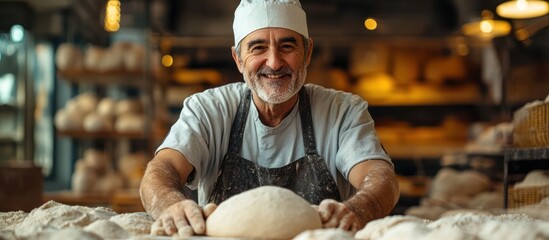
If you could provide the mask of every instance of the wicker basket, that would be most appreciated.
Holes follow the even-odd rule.
[[[514,129],[513,130],[513,143],[514,147],[540,147],[549,146],[549,103],[545,103],[540,105],[529,108],[523,108],[518,110],[514,113],[513,120]]]
[[[527,205],[537,204],[538,203],[545,198],[549,197],[549,184],[544,186],[535,187],[513,188],[509,188],[508,193],[508,208],[515,208]]]

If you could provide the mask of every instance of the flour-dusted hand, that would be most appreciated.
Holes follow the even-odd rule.
[[[319,211],[324,228],[339,228],[348,231],[355,232],[360,229],[361,223],[355,212],[352,211],[348,206],[343,203],[330,199],[325,199],[316,207]]]
[[[205,205],[202,210],[205,217],[206,218],[207,218],[217,209],[217,205],[213,203],[209,203]]]
[[[187,199],[176,203],[168,207],[156,220],[152,226],[151,231],[151,235],[165,235],[172,236],[177,234],[180,237],[187,237],[193,235],[201,235],[205,234],[205,219],[215,210],[216,206],[215,204],[208,204],[202,209],[195,201]]]

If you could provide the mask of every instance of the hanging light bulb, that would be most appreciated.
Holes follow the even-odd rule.
[[[482,17],[480,21],[476,21],[464,24],[462,27],[462,31],[465,35],[483,38],[490,39],[496,37],[503,36],[509,34],[511,30],[511,26],[508,22],[499,20],[493,20],[493,13],[488,10],[482,10]]]
[[[110,32],[114,32],[118,31],[120,27],[121,9],[121,5],[119,0],[109,0],[106,5],[105,11],[104,28],[106,31]]]
[[[501,4],[497,6],[496,11],[499,16],[507,18],[516,19],[532,18],[541,16],[546,15],[549,11],[549,5],[546,1],[540,0],[529,0],[531,1],[523,0],[511,0],[513,1],[508,1]]]

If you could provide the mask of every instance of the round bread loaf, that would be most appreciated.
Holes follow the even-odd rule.
[[[290,239],[304,231],[322,228],[322,225],[319,213],[304,199],[290,190],[284,188],[272,186],[262,186],[236,195],[221,203],[213,213],[207,218],[206,225],[206,232],[208,236],[225,237],[260,238],[269,239]]]

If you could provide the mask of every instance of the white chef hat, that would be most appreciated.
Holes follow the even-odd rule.
[[[307,38],[309,37],[307,28],[306,15],[301,6],[299,0],[241,0],[241,1],[235,12],[233,26],[235,46],[250,33],[256,30],[269,27],[277,27],[289,29],[301,34]]]

